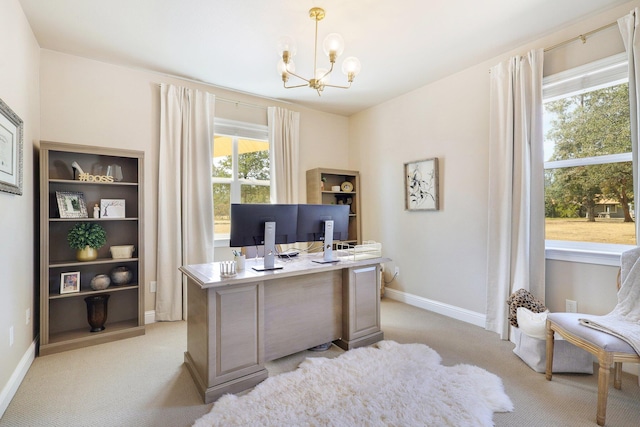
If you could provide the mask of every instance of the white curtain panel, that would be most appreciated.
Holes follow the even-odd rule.
[[[630,14],[619,19],[618,24],[624,43],[628,58],[629,90],[630,112],[631,119],[632,165],[634,171],[636,171],[633,183],[634,195],[638,195],[640,189],[639,180],[640,180],[639,165],[638,135],[640,124],[640,119],[639,115],[640,109],[640,95],[638,91],[640,90],[640,34],[638,34],[638,25],[640,25],[639,8],[635,8]],[[634,209],[635,218],[640,218],[640,203],[635,202]],[[636,236],[640,236],[640,221],[635,221],[636,232]]]
[[[493,67],[490,71],[490,155],[489,188],[488,258],[487,281],[486,329],[498,333],[502,339],[509,339],[508,309],[506,300],[513,291],[524,288],[544,302],[544,270],[545,264],[544,241],[544,190],[542,108],[542,77],[543,51],[539,49],[530,52],[525,56],[516,56]]]
[[[162,83],[161,89],[160,146],[159,152],[158,183],[157,267],[156,321],[182,320],[186,315],[186,307],[184,279],[178,268],[183,265],[213,262],[214,230],[212,186],[211,182],[213,126],[215,97],[209,93]]]
[[[270,198],[272,203],[298,203],[299,193],[299,129],[300,113],[277,107],[268,107],[268,121],[271,163],[271,177],[272,177]]]

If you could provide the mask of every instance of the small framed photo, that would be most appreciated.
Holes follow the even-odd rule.
[[[83,192],[56,192],[56,196],[60,215],[60,218],[87,218],[88,216]]]
[[[18,195],[22,195],[23,175],[23,121],[11,109],[11,108],[0,99],[0,190]]]
[[[125,218],[125,199],[101,199],[100,208],[100,218]]]
[[[438,158],[432,158],[423,160],[405,163],[404,167],[405,185],[405,210],[439,210],[439,201]]]
[[[80,272],[68,272],[66,273],[61,273],[60,290],[60,294],[75,293],[80,292]]]

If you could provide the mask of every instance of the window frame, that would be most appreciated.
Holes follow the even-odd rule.
[[[623,52],[597,61],[552,75],[543,78],[543,103],[618,84],[628,82],[628,63],[627,54]],[[615,244],[608,244],[589,242],[545,240],[545,259],[554,260],[613,266],[620,266],[620,256],[623,252],[636,247],[635,245]],[[544,170],[568,167],[632,161],[632,153],[626,153],[544,162]]]
[[[242,185],[247,185],[272,186],[272,177],[268,180],[238,179],[238,139],[250,139],[269,142],[270,159],[273,161],[269,139],[269,135],[268,126],[220,118],[214,118],[214,136],[224,136],[232,139],[232,170],[230,178],[211,177],[212,192],[214,184],[230,184],[230,203],[241,203],[241,191]],[[214,234],[214,247],[229,247],[231,237],[227,234]]]

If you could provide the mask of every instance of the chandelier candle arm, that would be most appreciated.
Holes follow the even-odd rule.
[[[319,7],[315,7],[309,10],[309,17],[315,21],[314,50],[314,59],[313,63],[314,77],[307,79],[295,73],[295,65],[291,59],[296,53],[296,45],[290,37],[283,37],[279,40],[278,47],[279,55],[282,59],[278,63],[278,72],[281,76],[284,88],[288,89],[302,87],[309,87],[317,91],[318,95],[320,96],[325,87],[330,87],[346,89],[350,88],[355,76],[361,71],[361,65],[358,59],[354,57],[349,57],[343,62],[342,71],[347,77],[348,81],[348,85],[333,85],[328,83],[336,61],[339,56],[344,52],[344,41],[341,35],[336,33],[332,33],[327,36],[323,43],[323,47],[324,53],[329,57],[330,67],[328,70],[317,67],[318,36],[318,22],[325,18],[325,10]],[[289,76],[293,76],[306,82],[306,84],[287,86]]]

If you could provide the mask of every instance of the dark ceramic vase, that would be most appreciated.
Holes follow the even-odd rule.
[[[90,332],[98,332],[105,329],[104,325],[107,319],[107,305],[110,294],[101,294],[103,295],[98,295],[86,297],[85,300],[87,307],[87,319],[90,326],[91,327]]]

